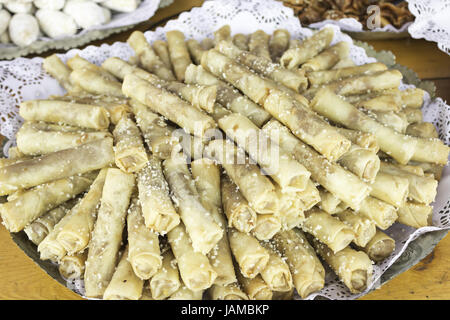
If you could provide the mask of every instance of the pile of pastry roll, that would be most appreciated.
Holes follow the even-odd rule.
[[[325,265],[329,266],[353,294],[365,290],[371,282],[373,264],[390,256],[396,242],[382,231],[396,222],[417,228],[429,225],[437,186],[450,149],[439,140],[434,125],[422,121],[423,90],[415,89],[400,91],[401,73],[377,62],[356,67],[349,57],[349,43],[341,42],[331,46],[334,30],[326,27],[303,41],[291,40],[287,30],[276,30],[271,36],[259,30],[249,35],[237,34],[231,37],[229,25],[214,32],[214,39],[187,40],[181,31],[166,32],[167,42],[159,41],[149,44],[141,32],[133,32],[127,42],[136,54],[128,62],[112,56],[98,66],[78,56],[72,57],[64,64],[55,54],[43,60],[43,68],[67,90],[67,95],[25,102],[20,105],[20,115],[26,120],[17,134],[17,146],[9,149],[9,158],[0,160],[0,193],[8,198],[0,207],[3,223],[10,232],[24,231],[36,245],[41,258],[58,263],[61,274],[67,278],[83,278],[86,297],[111,299],[291,299],[296,291],[302,299],[324,287]]]

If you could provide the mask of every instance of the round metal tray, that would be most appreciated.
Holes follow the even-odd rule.
[[[420,236],[415,240],[411,242],[399,259],[383,274],[380,280],[381,286],[395,277],[411,268],[433,251],[439,241],[443,239],[450,230],[440,230],[427,233]],[[435,92],[435,85],[430,81],[422,81],[418,78],[416,73],[412,70],[406,67],[396,64],[394,54],[389,51],[383,51],[377,52],[369,44],[359,41],[355,41],[355,44],[364,48],[369,56],[375,57],[377,60],[386,64],[390,67],[396,68],[403,73],[405,82],[413,84],[426,90],[434,97]],[[27,237],[24,231],[10,234],[12,239],[25,253],[29,257],[50,276],[63,285],[67,287],[67,283],[60,275],[57,266],[51,262],[40,260],[36,246]],[[0,156],[3,156],[3,145],[7,142],[4,138],[0,152]]]

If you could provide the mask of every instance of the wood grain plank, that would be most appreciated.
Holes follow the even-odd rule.
[[[441,98],[445,101],[447,101],[447,105],[450,101],[450,78],[447,78],[443,79],[429,79],[434,82],[436,86],[436,97],[440,97]]]
[[[2,225],[0,228],[0,259],[0,299],[5,300],[14,300],[18,299],[35,300],[67,300],[82,299],[78,295],[74,293],[49,276],[13,242],[7,230]]]

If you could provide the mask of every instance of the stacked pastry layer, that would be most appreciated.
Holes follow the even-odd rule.
[[[396,222],[417,228],[429,225],[438,183],[450,149],[440,141],[433,125],[422,121],[423,90],[399,91],[402,74],[379,63],[356,66],[349,57],[349,43],[332,44],[333,30],[326,28],[301,41],[294,40],[286,30],[280,29],[269,35],[260,30],[248,35],[235,34],[232,38],[229,25],[214,32],[214,38],[201,41],[186,39],[181,31],[173,30],[166,34],[167,41],[148,42],[140,31],[133,32],[127,42],[136,54],[128,62],[112,56],[98,66],[77,55],[64,63],[55,54],[43,60],[43,68],[60,82],[68,94],[43,100],[24,101],[20,106],[20,115],[26,120],[17,134],[17,146],[9,149],[9,158],[0,160],[0,192],[8,201],[0,205],[2,222],[10,232],[24,231],[36,245],[42,259],[58,263],[62,275],[67,278],[84,278],[86,297],[110,299],[291,299],[296,291],[303,299],[325,286],[325,264],[329,266],[353,294],[364,291],[371,282],[373,264],[385,259],[395,250],[395,241],[383,231]]]

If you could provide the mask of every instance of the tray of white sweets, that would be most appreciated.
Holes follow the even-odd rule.
[[[127,30],[139,23],[150,19],[158,9],[170,5],[174,0],[103,0],[97,1],[81,0],[0,0],[0,59],[10,59],[35,53],[41,53],[51,49],[68,49],[81,46],[92,41],[105,38],[113,34]]]

